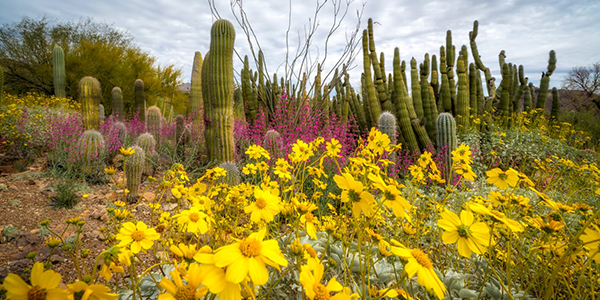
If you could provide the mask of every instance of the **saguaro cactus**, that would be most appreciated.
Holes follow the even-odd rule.
[[[556,87],[553,87],[552,92],[552,100],[551,117],[550,119],[554,121],[558,121],[559,103],[559,95],[558,91]]]
[[[547,72],[543,73],[541,78],[540,87],[536,104],[536,108],[540,109],[545,110],[546,104],[546,99],[549,87],[550,76],[551,76],[556,67],[556,55],[554,51],[555,50],[551,50],[549,54],[549,59],[548,63]]]
[[[202,95],[201,73],[203,61],[202,56],[200,52],[195,52],[192,69],[190,95],[189,115],[193,115],[193,121],[194,127],[199,127],[203,126],[203,111],[204,103]]]
[[[53,66],[54,88],[54,92],[56,97],[66,97],[66,83],[65,66],[64,53],[63,49],[59,46],[55,46],[53,50]]]
[[[142,174],[144,170],[146,162],[145,151],[141,147],[137,146],[133,146],[134,153],[126,159],[124,169],[125,167],[126,188],[129,192],[127,196],[127,202],[131,204],[131,203],[135,203],[138,199],[138,194],[139,188],[141,184]]]
[[[137,79],[134,84],[134,90],[135,108],[138,114],[138,118],[140,121],[145,123],[146,105],[146,99],[144,91],[144,84],[142,80],[141,79]]]
[[[121,88],[117,87],[114,87],[111,92],[112,98],[112,115],[115,116],[117,120],[122,121],[123,121],[124,117],[124,112],[123,97]]]
[[[456,123],[453,117],[450,113],[440,113],[437,119],[437,146],[439,153],[441,153],[444,158],[444,178],[449,182],[451,179],[451,172],[452,161],[451,152],[457,148]]]
[[[101,165],[105,157],[106,151],[104,138],[101,133],[95,130],[86,130],[80,137],[78,140],[78,155],[83,173],[87,175],[91,175],[101,169]]]
[[[209,156],[210,161],[222,162],[234,160],[234,154],[235,144],[233,136],[233,123],[234,119],[233,112],[234,99],[233,66],[232,58],[233,54],[233,47],[235,39],[235,31],[233,26],[228,20],[220,19],[215,22],[211,29],[210,55],[205,63],[208,64],[208,79],[202,82],[207,84],[209,97],[205,99],[205,107],[210,106],[205,119],[206,125],[207,136],[213,139],[206,142]]]
[[[99,130],[99,107],[101,99],[101,93],[100,84],[97,79],[90,77],[85,77],[80,80],[79,85],[79,100],[81,104],[82,110],[82,116],[84,124],[86,130]]]

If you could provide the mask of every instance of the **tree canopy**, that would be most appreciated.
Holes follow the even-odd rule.
[[[96,77],[101,84],[104,105],[107,113],[111,112],[111,91],[116,85],[122,89],[127,113],[133,106],[133,89],[135,80],[139,78],[144,81],[148,105],[154,105],[159,97],[169,98],[179,112],[185,112],[185,96],[178,91],[177,86],[181,83],[180,79],[182,71],[173,65],[159,66],[155,58],[135,45],[133,39],[127,32],[103,23],[96,23],[92,19],[61,22],[50,20],[45,17],[36,19],[25,17],[19,22],[5,24],[0,27],[0,63],[5,73],[5,92],[16,94],[30,92],[37,92],[45,94],[54,94],[52,66],[52,49],[57,45],[62,47],[65,53],[66,85],[66,96],[77,99],[77,81],[86,76]]]

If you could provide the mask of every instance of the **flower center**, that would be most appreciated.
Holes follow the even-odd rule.
[[[249,257],[259,256],[262,249],[262,245],[261,245],[260,241],[254,240],[249,240],[251,241],[245,239],[245,240],[241,241],[240,246],[240,250],[244,256]]]
[[[348,191],[348,195],[351,201],[354,202],[360,202],[360,195],[355,191],[351,189]]]
[[[195,288],[191,286],[187,285],[187,286],[180,287],[174,297],[177,300],[195,300]]]
[[[144,240],[145,236],[145,233],[143,231],[137,230],[131,234],[131,237],[133,240],[138,242]]]
[[[257,199],[255,205],[256,203],[257,208],[262,209],[263,209],[267,206],[267,202],[263,199],[265,198],[259,198]]]
[[[396,200],[396,196],[391,192],[387,190],[384,193],[384,198],[389,201],[394,201]]]
[[[427,255],[421,250],[419,249],[415,249],[411,251],[412,256],[415,258],[420,265],[428,269],[432,269],[434,267],[433,266]]]
[[[305,218],[307,223],[311,223],[313,220],[313,216],[311,212],[307,212],[305,216]]]
[[[30,300],[45,300],[46,298],[47,292],[43,289],[37,286],[34,286],[28,291],[27,295],[27,299]]]
[[[199,221],[200,217],[198,213],[194,212],[189,215],[189,217],[190,221],[194,222],[194,223]]]
[[[508,176],[504,173],[499,173],[498,176],[502,181],[506,181],[508,178]]]
[[[313,292],[314,290],[315,294],[314,300],[325,300],[330,299],[330,295],[328,290],[327,289],[323,284],[319,283],[315,283],[313,287]]]
[[[460,237],[467,238],[471,236],[471,233],[469,227],[463,224],[458,227],[458,233]]]

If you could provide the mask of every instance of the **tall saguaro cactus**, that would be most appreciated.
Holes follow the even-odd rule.
[[[97,79],[88,76],[81,79],[78,86],[79,90],[78,92],[82,110],[82,116],[84,124],[86,130],[99,130],[99,107],[101,99],[101,90],[99,81]]]
[[[539,109],[545,110],[546,104],[546,99],[549,88],[550,77],[555,69],[556,67],[556,55],[554,50],[551,50],[549,54],[549,59],[548,63],[547,72],[543,73],[542,74],[538,96],[536,103],[536,108]]]
[[[207,138],[212,138],[206,142],[210,161],[219,162],[234,161],[234,151],[235,147],[233,135],[233,125],[234,121],[233,110],[234,100],[233,63],[232,59],[233,53],[233,47],[235,39],[235,31],[233,25],[228,20],[220,19],[215,22],[211,29],[210,55],[205,62],[208,66],[207,78],[202,82],[207,84],[209,98],[205,98],[205,107],[210,106],[205,119],[206,124]]]
[[[195,52],[192,69],[191,82],[190,93],[189,114],[193,116],[193,121],[194,127],[202,126],[203,122],[203,114],[202,112],[204,104],[202,96],[201,71],[203,62],[201,52]]]
[[[146,99],[144,91],[144,84],[142,80],[141,79],[137,79],[134,84],[134,91],[135,107],[137,111],[138,115],[138,119],[142,122],[145,123],[146,106]]]
[[[59,46],[55,46],[53,50],[53,65],[54,87],[54,92],[56,97],[66,97],[66,83],[65,66],[64,53],[63,49]]]

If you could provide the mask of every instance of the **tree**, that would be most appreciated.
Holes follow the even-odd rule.
[[[567,75],[563,82],[563,87],[568,90],[583,91],[586,97],[590,98],[596,106],[600,109],[600,62],[596,62],[591,66],[586,67],[580,66],[574,67]]]
[[[19,22],[0,26],[0,64],[5,70],[6,91],[15,94],[30,92],[53,94],[52,57],[52,49],[56,44],[64,48],[67,88],[66,86],[67,97],[77,99],[77,81],[86,76],[96,77],[101,84],[104,105],[108,114],[112,110],[111,89],[117,85],[123,92],[126,112],[132,107],[134,81],[139,78],[144,81],[149,105],[155,104],[158,97],[170,98],[175,102],[184,100],[179,94],[177,87],[180,83],[181,71],[172,65],[158,66],[155,58],[139,49],[133,42],[133,38],[127,33],[107,24],[96,23],[89,19],[76,22],[59,22],[49,20],[45,17],[38,19],[25,17]]]

